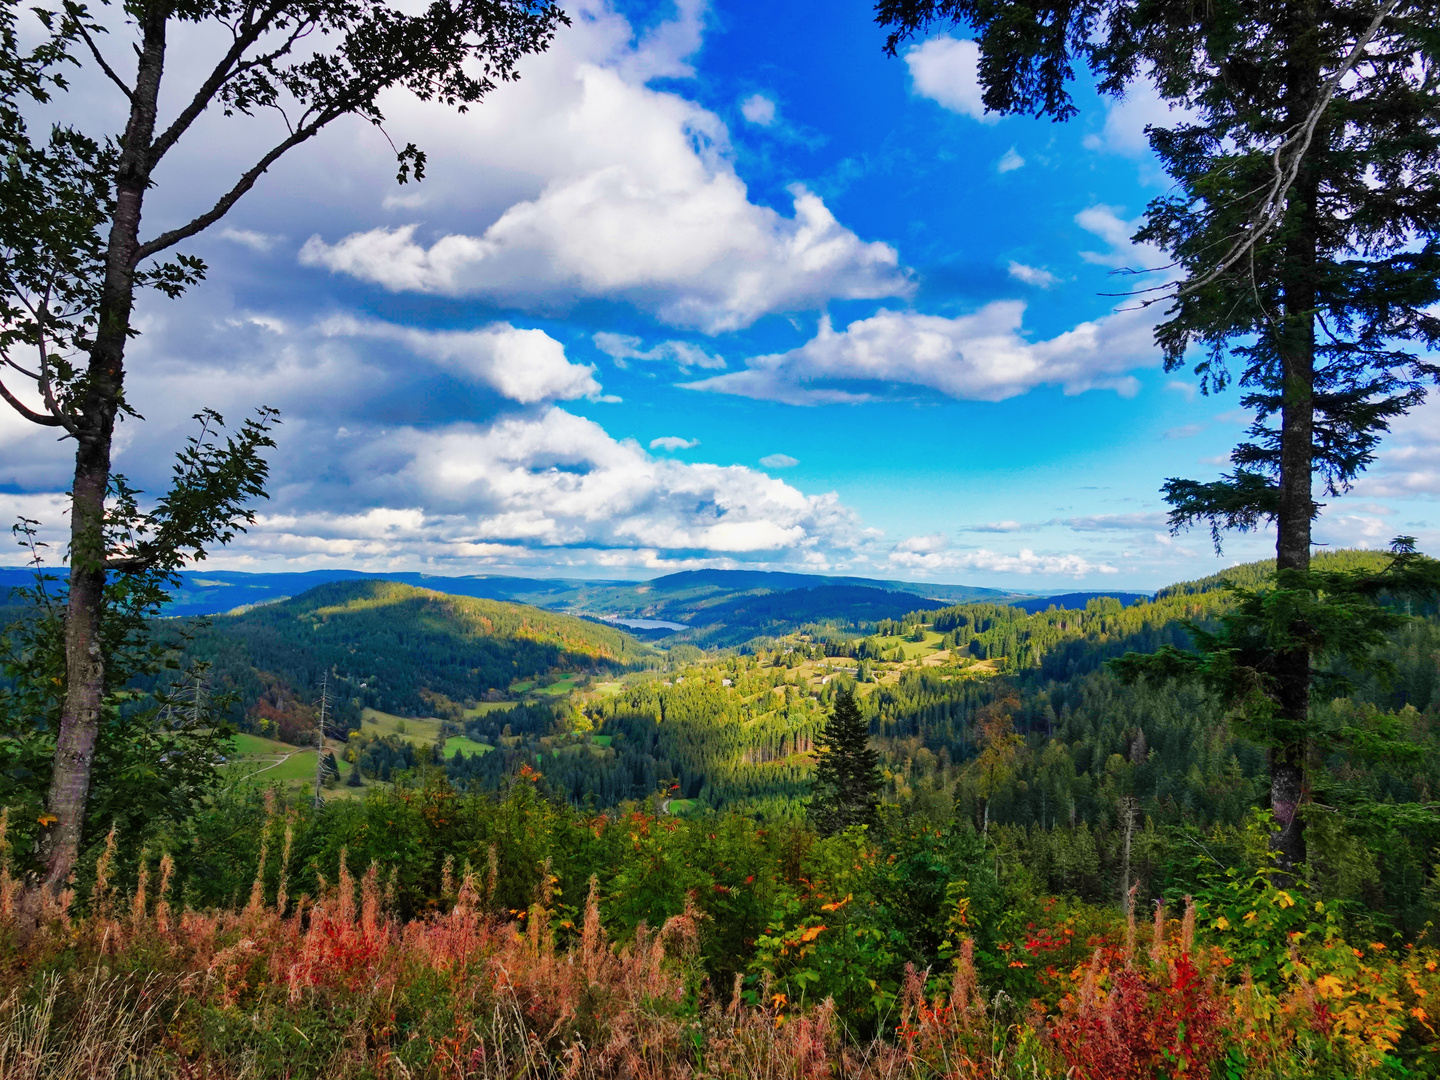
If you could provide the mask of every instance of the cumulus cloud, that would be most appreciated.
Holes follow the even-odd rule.
[[[996,301],[971,314],[953,318],[885,310],[836,332],[827,318],[822,319],[817,336],[795,350],[747,359],[747,369],[686,384],[689,388],[803,405],[863,401],[874,395],[865,387],[876,384],[921,387],[958,399],[1000,401],[1043,385],[1057,385],[1069,395],[1104,387],[1128,396],[1138,391],[1138,381],[1126,372],[1158,361],[1151,341],[1152,313],[1126,309],[1079,325],[1051,339],[1032,342],[1023,333],[1024,302]]]
[[[998,161],[996,167],[997,171],[1002,174],[1017,170],[1025,166],[1026,162],[1025,158],[1020,155],[1015,148],[1011,147]]]
[[[662,436],[651,440],[648,446],[652,449],[677,450],[692,449],[700,445],[699,439],[688,439],[677,436]]]
[[[458,424],[439,429],[402,428],[388,432],[385,439],[355,446],[331,467],[345,486],[358,486],[386,527],[422,542],[439,537],[459,552],[469,545],[516,544],[540,548],[641,549],[743,555],[761,553],[777,556],[810,548],[851,546],[869,535],[834,494],[812,496],[749,467],[686,463],[652,456],[632,440],[615,440],[594,422],[553,407],[537,416],[507,416],[486,427]],[[266,528],[298,535],[301,515],[271,515]],[[372,539],[352,517],[337,513],[331,517],[357,540]]]
[[[1110,249],[1104,252],[1080,251],[1081,258],[1088,263],[1118,269],[1146,269],[1164,266],[1167,261],[1160,250],[1152,245],[1134,243],[1131,238],[1141,224],[1141,218],[1127,220],[1122,217],[1122,208],[1100,204],[1082,210],[1075,218],[1077,224],[1106,242]]]
[[[1047,270],[1031,266],[1012,260],[1008,265],[1009,276],[1026,284],[1045,289],[1051,288],[1059,282],[1058,277]]]
[[[916,94],[933,100],[947,109],[987,123],[995,123],[1000,117],[985,112],[978,75],[979,48],[975,42],[942,35],[911,47],[905,54]]]
[[[834,298],[861,299],[910,294],[912,287],[889,244],[865,242],[837,221],[820,198],[798,185],[792,187],[793,218],[747,202],[744,184],[729,170],[704,178],[688,190],[664,192],[618,165],[548,190],[539,200],[515,205],[480,237],[450,233],[427,247],[415,240],[416,226],[384,227],[350,235],[332,246],[313,236],[301,250],[301,261],[379,284],[387,289],[457,296],[477,295],[526,307],[553,307],[579,297],[625,299],[668,323],[714,333],[745,327],[770,312],[812,309]]]
[[[706,352],[703,348],[688,342],[679,340],[663,341],[647,350],[639,337],[608,332],[598,332],[592,338],[597,348],[616,361],[617,366],[624,367],[627,360],[658,361],[673,362],[685,372],[694,367],[705,369],[722,369],[726,367],[724,357]]]
[[[465,378],[490,386],[506,397],[523,404],[599,396],[602,388],[594,378],[594,367],[568,362],[563,345],[540,329],[520,329],[501,321],[474,331],[432,331],[349,317],[333,317],[320,324],[325,336],[380,339],[398,342],[414,354],[431,360]]]
[[[558,311],[588,297],[628,303],[670,324],[715,333],[740,328],[771,312],[814,310],[834,298],[867,299],[909,295],[914,286],[890,244],[865,241],[837,220],[819,196],[796,184],[788,213],[754,202],[736,171],[726,127],[717,115],[674,92],[652,88],[647,80],[689,72],[681,50],[698,46],[700,25],[690,3],[672,33],[659,32],[633,43],[629,24],[600,0],[581,0],[575,26],[526,68],[526,77],[459,121],[441,108],[400,102],[395,121],[424,136],[428,121],[444,141],[444,180],[409,207],[409,222],[310,238],[301,250],[301,263],[354,277],[392,291],[475,297],[529,311]],[[495,208],[493,189],[524,194]],[[472,177],[469,190],[454,177]]]
[[[1116,574],[1119,568],[1105,562],[1097,562],[1078,554],[1062,553],[1040,553],[1024,548],[1014,555],[982,549],[967,551],[937,551],[925,552],[894,550],[889,557],[892,565],[909,571],[932,573],[942,571],[980,571],[1028,576],[1035,575],[1081,578],[1093,574]]]
[[[799,464],[799,460],[789,455],[781,453],[773,453],[760,458],[760,464],[767,468],[775,469],[792,467]]]
[[[1087,149],[1136,158],[1147,155],[1150,151],[1146,128],[1150,126],[1168,127],[1191,120],[1194,115],[1182,108],[1173,108],[1160,97],[1149,80],[1142,79],[1136,81],[1124,97],[1108,103],[1102,131],[1087,135],[1083,141]]]
[[[741,102],[741,113],[749,123],[763,127],[769,127],[775,123],[777,112],[775,102],[764,94],[756,93],[751,95]]]
[[[894,548],[895,552],[923,554],[929,554],[941,551],[948,547],[949,541],[942,532],[932,534],[912,536],[900,542]]]

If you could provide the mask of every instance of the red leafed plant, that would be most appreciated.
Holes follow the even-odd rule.
[[[1123,968],[1108,970],[1098,949],[1077,991],[1061,1000],[1059,1012],[1046,1026],[1046,1034],[1076,1080],[1145,1080],[1157,1076],[1205,1076],[1223,1053],[1221,1026],[1223,1011],[1220,987],[1198,965],[1193,943],[1194,909],[1188,897],[1179,941],[1172,947],[1165,943],[1165,912],[1158,904],[1148,966],[1136,966],[1133,947],[1128,950]]]

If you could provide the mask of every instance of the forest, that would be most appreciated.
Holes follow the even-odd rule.
[[[879,0],[872,5],[520,0],[0,1],[0,501],[15,521],[0,594],[0,1080],[1407,1080],[1440,1075],[1440,573],[1433,510],[1440,487],[1440,3],[1435,0]]]

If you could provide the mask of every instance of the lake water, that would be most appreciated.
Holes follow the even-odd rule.
[[[613,617],[604,617],[606,622],[610,622],[630,628],[647,630],[664,629],[678,631],[690,629],[687,625],[668,621],[647,619],[640,619]]]

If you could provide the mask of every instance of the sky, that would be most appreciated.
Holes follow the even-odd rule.
[[[208,262],[208,280],[178,301],[145,296],[128,356],[130,402],[144,418],[120,424],[115,468],[144,490],[159,491],[199,408],[216,407],[233,424],[261,404],[281,409],[269,491],[253,526],[207,565],[238,570],[349,568],[631,579],[702,567],[777,569],[1042,591],[1151,589],[1268,554],[1270,535],[1232,536],[1218,556],[1205,532],[1169,534],[1159,488],[1167,477],[1215,478],[1249,421],[1234,394],[1205,397],[1188,371],[1164,373],[1151,334],[1159,309],[1136,310],[1118,270],[1161,266],[1164,258],[1129,241],[1147,204],[1168,190],[1143,131],[1168,113],[1143,85],[1119,102],[1076,88],[1079,116],[1067,123],[983,113],[972,45],[959,29],[914,42],[890,59],[867,4],[580,0],[550,49],[466,115],[396,93],[385,99],[386,130],[346,120],[281,161],[223,222],[180,249]],[[1432,401],[1396,425],[1368,475],[1346,497],[1329,500],[1315,530],[1323,545],[1382,547],[1400,533],[1440,549],[1440,407]],[[146,233],[181,222],[205,206],[276,137],[278,119],[207,116],[162,169],[146,202]],[[0,417],[0,513],[42,520],[46,537],[61,544],[72,446],[8,413]],[[195,31],[174,40],[166,103],[172,112],[219,42]],[[63,107],[96,123],[121,116],[107,84],[82,78]],[[397,187],[389,138],[427,151],[426,180]]]

